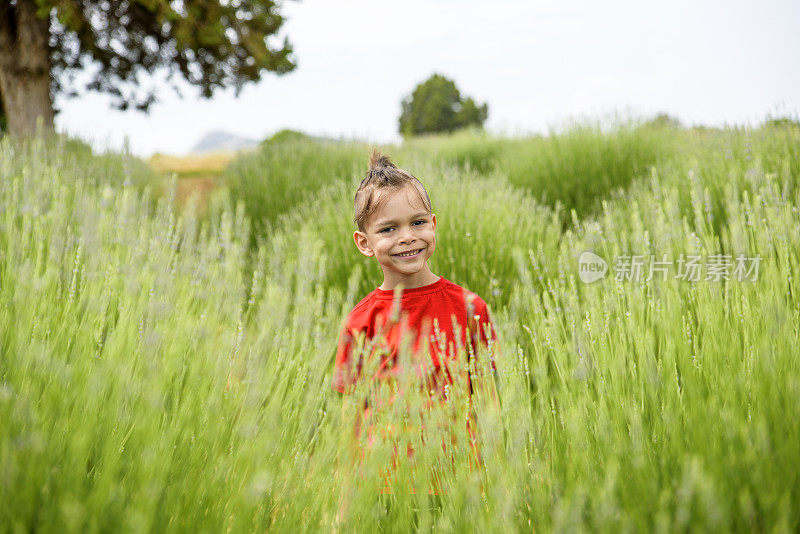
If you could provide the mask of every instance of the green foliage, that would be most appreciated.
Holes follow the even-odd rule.
[[[508,303],[511,293],[500,288],[501,280],[510,283],[518,276],[514,255],[540,244],[555,244],[558,240],[561,228],[561,216],[557,211],[540,205],[525,192],[514,188],[501,176],[493,175],[485,176],[453,167],[428,165],[414,169],[429,193],[437,219],[437,251],[429,262],[433,271],[451,280],[456,280],[483,296],[488,303],[499,307]],[[355,270],[364,273],[355,289],[358,294],[366,294],[380,284],[383,275],[374,259],[363,256],[355,247],[352,236],[356,228],[352,221],[353,195],[362,177],[358,176],[348,181],[342,180],[330,185],[280,218],[270,237],[269,257],[297,257],[299,248],[310,246],[305,240],[312,239],[325,259],[327,285],[346,289]],[[406,168],[402,158],[393,160],[400,166]],[[517,211],[523,211],[528,215],[520,220]],[[459,249],[467,254],[455,254]]]
[[[740,166],[758,162],[767,172],[787,176],[800,171],[800,153],[797,130],[769,128],[751,131],[678,129],[653,121],[640,124],[622,124],[606,130],[591,124],[578,125],[548,136],[506,139],[491,136],[480,130],[465,130],[451,135],[431,135],[408,139],[402,145],[382,147],[400,166],[409,170],[425,183],[441,175],[441,169],[456,167],[464,170],[466,174],[496,175],[528,193],[540,203],[556,208],[565,225],[572,223],[570,213],[573,209],[580,218],[599,212],[602,201],[624,193],[632,184],[649,178],[654,167],[670,168],[687,174],[699,160],[729,175]],[[365,166],[370,147],[356,144],[309,141],[275,146],[268,142],[259,154],[246,156],[232,164],[227,175],[235,198],[243,200],[255,222],[255,234],[267,238],[265,219],[274,222],[300,199],[313,197],[333,177],[338,176],[346,181],[357,176],[346,195],[351,199],[337,208],[352,217],[352,197],[362,176],[359,169]],[[689,200],[688,189],[681,194],[683,207]],[[264,180],[265,174],[276,176],[276,184]],[[719,188],[712,197],[721,198],[723,191]],[[340,169],[329,173],[323,168]],[[725,218],[716,207],[717,216]]]
[[[567,212],[573,209],[582,215],[598,209],[600,200],[615,189],[627,187],[635,178],[648,175],[651,167],[661,160],[674,155],[680,134],[669,128],[665,129],[652,125],[621,125],[605,132],[597,125],[585,124],[576,126],[560,134],[514,140],[503,143],[501,152],[497,157],[500,169],[506,173],[510,182],[533,193],[535,197],[548,204],[564,206]]]
[[[340,257],[353,250],[348,203],[358,175],[343,176],[296,198],[289,213],[277,219],[271,238],[248,253],[250,226],[242,200],[220,189],[213,197],[206,222],[175,211],[166,197],[157,203],[123,179],[123,169],[72,143],[19,145],[0,138],[0,481],[0,525],[20,532],[144,531],[189,532],[314,531],[794,531],[800,523],[800,365],[795,352],[800,340],[800,211],[800,137],[792,130],[765,128],[676,134],[665,158],[562,231],[554,209],[537,203],[528,189],[512,186],[499,171],[483,174],[433,162],[412,167],[413,153],[395,158],[429,186],[436,213],[442,216],[434,270],[490,299],[500,342],[494,349],[502,410],[494,413],[480,396],[475,403],[482,468],[470,467],[463,380],[459,372],[444,409],[425,413],[412,375],[398,374],[403,395],[376,413],[374,442],[353,438],[353,423],[365,396],[386,401],[384,389],[363,383],[345,397],[329,390],[334,353],[343,315],[377,284],[375,267]],[[762,258],[757,279],[688,282],[673,276],[637,281],[614,278],[614,258],[624,254],[681,255],[724,253]],[[609,261],[609,276],[590,285],[578,281],[577,256],[589,249]],[[378,494],[394,446],[403,450],[408,442],[416,453],[397,462],[390,495]],[[478,354],[477,383],[484,379],[486,354]],[[330,158],[319,145],[300,145]],[[428,495],[433,484],[445,493]],[[454,445],[443,452],[442,438]]]
[[[662,129],[681,129],[682,125],[679,119],[666,113],[659,113],[652,119],[646,122],[645,125],[651,127]]]
[[[496,175],[527,192],[539,202],[555,207],[566,223],[572,210],[583,216],[599,209],[600,200],[616,189],[627,187],[635,178],[649,175],[651,167],[658,161],[674,157],[682,140],[681,132],[651,124],[640,125],[621,125],[609,131],[601,131],[598,126],[577,126],[558,134],[515,139],[493,137],[479,129],[465,130],[449,135],[428,135],[406,140],[402,145],[381,147],[402,167],[410,171],[425,184],[453,166],[465,170],[467,174]],[[259,153],[246,155],[233,162],[224,174],[234,196],[245,203],[248,215],[254,222],[254,238],[269,238],[271,224],[303,199],[313,196],[332,180],[349,182],[348,201],[337,208],[352,216],[352,199],[367,161],[370,147],[356,143],[303,140],[297,133],[289,131],[264,142]]]
[[[233,86],[238,94],[244,83],[260,80],[263,71],[285,74],[296,67],[292,46],[285,37],[280,46],[268,44],[267,38],[277,36],[285,19],[279,14],[279,1],[259,0],[244,2],[213,1],[209,2],[156,0],[119,2],[36,0],[40,18],[54,17],[58,22],[50,26],[52,82],[54,92],[74,93],[75,88],[61,85],[69,82],[69,74],[82,68],[84,60],[88,60],[100,67],[85,88],[105,92],[113,96],[113,106],[123,110],[133,106],[146,111],[155,100],[154,92],[140,93],[138,79],[142,72],[153,73],[166,67],[171,75],[178,74],[191,84],[199,87],[203,96],[211,97],[215,89]]]
[[[265,144],[272,144],[287,143],[309,141],[311,137],[300,131],[288,129],[284,129],[277,132],[263,142]]]
[[[787,117],[768,117],[764,123],[764,127],[771,128],[775,128],[792,129],[796,130],[800,129],[800,122],[797,118]]]
[[[356,144],[311,140],[293,133],[280,132],[271,139],[263,143],[258,151],[246,154],[233,161],[223,172],[223,181],[229,187],[233,197],[244,202],[247,215],[254,223],[253,244],[258,237],[265,238],[271,234],[271,228],[279,216],[294,209],[303,201],[333,182],[350,181],[360,168],[365,168],[369,147]]]
[[[406,138],[401,146],[387,148],[391,154],[396,154],[412,168],[428,163],[459,167],[484,173],[489,173],[499,167],[501,154],[504,146],[508,140],[494,137],[482,129],[474,128],[466,128],[453,133],[445,134],[431,134]]]
[[[55,135],[50,138],[49,145],[45,145],[38,139],[21,139],[10,137],[3,138],[7,156],[13,154],[9,161],[4,162],[6,172],[12,175],[17,175],[32,171],[25,167],[33,165],[37,173],[56,165],[67,175],[78,175],[83,176],[87,184],[98,187],[102,187],[107,185],[132,187],[141,193],[146,193],[152,201],[156,200],[161,189],[162,177],[155,172],[142,160],[128,153],[120,153],[110,152],[98,153],[86,142],[63,135]]]
[[[641,125],[621,124],[609,129],[601,129],[599,125],[577,124],[552,135],[505,139],[491,136],[479,130],[464,131],[451,135],[427,136],[406,140],[401,147],[386,149],[401,156],[412,165],[420,165],[427,161],[455,165],[485,173],[495,171],[507,177],[512,184],[531,193],[539,201],[553,206],[561,205],[567,215],[574,208],[581,216],[599,209],[599,200],[608,195],[615,189],[627,187],[635,178],[648,175],[651,167],[659,161],[674,157],[685,136],[678,130],[658,124],[646,123]]]
[[[449,135],[428,135],[409,139],[399,146],[384,146],[384,150],[423,181],[425,177],[414,172],[421,167],[454,166],[484,174],[498,172],[519,188],[527,190],[540,201],[553,206],[560,205],[567,215],[573,208],[580,214],[587,214],[599,208],[599,199],[610,194],[614,189],[627,187],[636,177],[647,176],[655,162],[674,157],[686,136],[679,131],[651,124],[640,125],[622,125],[608,131],[601,131],[598,126],[577,126],[558,134],[514,139],[506,139],[490,136],[481,129],[465,130]],[[320,168],[326,160],[333,169],[346,165],[356,173],[366,163],[369,147],[357,144],[314,141],[290,143],[293,147],[282,147],[275,141],[268,139],[259,155],[244,156],[240,162],[235,162],[227,174],[235,196],[248,204],[248,213],[258,219],[262,218],[263,207],[271,204],[277,192],[286,191],[280,202],[267,218],[273,218],[293,202],[290,191],[306,191],[306,185],[313,184],[318,187],[325,183],[325,171]],[[279,175],[295,176],[288,180],[280,180],[275,187],[264,187],[264,173],[260,167],[268,160],[276,163],[266,165]],[[279,133],[274,138],[289,141],[296,137],[295,133]],[[316,168],[313,172],[298,170]]]
[[[422,134],[448,132],[471,126],[481,127],[488,116],[488,104],[477,105],[472,98],[463,98],[453,81],[439,74],[435,74],[415,88],[411,95],[403,99],[401,115],[399,119],[399,131],[405,137]]]

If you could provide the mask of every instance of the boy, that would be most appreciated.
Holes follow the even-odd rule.
[[[426,390],[443,393],[445,385],[454,383],[446,360],[455,358],[460,347],[477,355],[479,343],[488,348],[496,344],[497,337],[485,302],[477,295],[431,272],[428,262],[436,247],[436,220],[427,191],[414,176],[395,166],[388,157],[373,150],[366,178],[362,181],[355,195],[355,222],[359,229],[352,234],[358,250],[367,257],[375,257],[384,273],[383,283],[364,298],[349,313],[339,339],[332,388],[343,393],[359,378],[365,365],[364,358],[355,359],[357,341],[367,342],[366,358],[382,358],[379,362],[370,362],[378,369],[370,379],[381,380],[397,375],[400,371],[397,359],[401,339],[414,339],[413,353],[426,352],[430,359],[420,366],[430,368]],[[376,341],[381,344],[380,351],[370,353]],[[467,380],[470,394],[474,385],[469,376]],[[395,298],[395,289],[401,290],[400,299]],[[365,403],[366,417],[372,407]],[[356,427],[356,435],[360,429],[360,421]],[[467,427],[473,431],[474,422]]]

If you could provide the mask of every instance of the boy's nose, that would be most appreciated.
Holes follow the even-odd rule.
[[[400,242],[403,243],[409,243],[415,241],[415,240],[414,236],[410,229],[403,229],[399,231],[401,232],[400,236]]]

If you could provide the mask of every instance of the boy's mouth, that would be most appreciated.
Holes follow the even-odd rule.
[[[394,257],[403,258],[412,258],[418,256],[424,249],[423,247],[422,249],[418,249],[414,251],[410,251],[405,253],[395,254],[393,254]]]

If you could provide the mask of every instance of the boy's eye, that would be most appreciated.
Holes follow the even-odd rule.
[[[427,223],[427,220],[417,220],[412,223],[412,225],[414,225],[419,226],[419,225]],[[392,229],[394,227],[387,227],[378,231],[378,233],[384,233]],[[420,223],[421,224],[416,224],[416,223]]]

